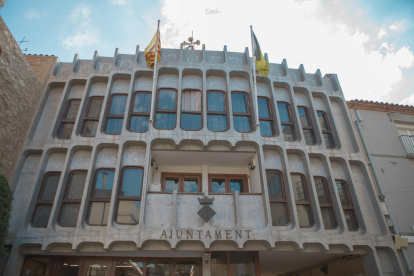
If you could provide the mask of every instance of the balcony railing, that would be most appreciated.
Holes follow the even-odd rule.
[[[411,135],[401,135],[400,138],[403,143],[404,146],[407,152],[407,157],[410,158],[414,158],[414,137]]]

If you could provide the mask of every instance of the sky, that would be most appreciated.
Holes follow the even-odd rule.
[[[244,52],[246,47],[250,48],[250,25],[252,25],[263,52],[268,53],[270,63],[281,63],[285,57],[289,68],[297,68],[303,63],[306,73],[313,73],[319,68],[323,74],[337,73],[346,100],[358,99],[414,105],[414,0],[257,0],[253,1],[231,0],[79,0],[8,0],[0,13],[18,42],[24,37],[28,41],[20,46],[28,54],[56,55],[64,62],[72,62],[74,55],[78,53],[81,59],[92,59],[95,49],[102,56],[113,56],[116,48],[123,54],[135,54],[136,44],[142,50],[148,45],[156,30],[157,19],[161,20],[161,39],[163,48],[176,48],[194,32],[194,38],[204,44],[207,50],[222,50],[225,44],[229,52]]]

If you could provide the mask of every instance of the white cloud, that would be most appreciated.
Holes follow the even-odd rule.
[[[28,11],[25,15],[26,18],[31,19],[37,19],[41,18],[46,17],[46,13],[41,13],[34,10],[29,10],[31,11]]]
[[[412,94],[412,95],[402,100],[399,104],[406,105],[414,105],[414,94]]]
[[[362,10],[357,13],[348,1],[339,1],[327,2],[315,0],[303,1],[277,1],[269,0],[257,1],[253,6],[248,2],[238,1],[236,10],[234,2],[217,0],[163,0],[161,11],[161,28],[163,47],[170,48],[178,48],[181,42],[194,32],[194,39],[206,45],[206,50],[222,50],[224,45],[228,45],[228,52],[244,52],[245,47],[250,47],[251,43],[250,39],[249,26],[253,26],[263,52],[267,52],[272,63],[280,63],[285,57],[290,68],[298,68],[302,62],[309,73],[313,73],[318,68],[327,73],[337,73],[345,96],[349,100],[355,98],[379,101],[392,92],[403,79],[402,68],[409,68],[414,65],[414,54],[408,46],[398,47],[391,41],[383,41],[387,31],[380,26],[375,26]],[[221,12],[212,14],[207,12],[212,8]],[[400,101],[404,96],[399,96],[393,100]]]
[[[384,37],[387,33],[387,31],[383,28],[381,28],[378,34],[378,38],[380,39]]]
[[[128,1],[126,0],[111,0],[109,3],[109,4],[114,5],[123,5],[127,4]]]
[[[100,42],[98,37],[99,33],[97,29],[92,25],[90,16],[91,12],[90,8],[84,5],[79,5],[81,6],[76,7],[69,16],[69,21],[71,25],[71,33],[61,40],[62,45],[67,49],[79,49],[83,47],[91,45]]]
[[[405,30],[405,20],[399,22],[395,22],[388,28],[391,30],[400,31]]]

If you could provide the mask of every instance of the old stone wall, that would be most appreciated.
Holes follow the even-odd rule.
[[[25,55],[26,58],[29,64],[35,75],[41,84],[42,88],[44,88],[48,80],[48,76],[52,73],[50,72],[53,71],[54,65],[57,59],[58,58],[54,56],[40,55]]]
[[[0,173],[5,174],[8,179],[10,179],[21,149],[24,143],[25,138],[35,112],[43,90],[36,76],[8,28],[0,16]]]

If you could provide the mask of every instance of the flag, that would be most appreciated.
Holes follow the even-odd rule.
[[[158,62],[161,58],[161,42],[160,35],[159,31],[157,31],[152,39],[150,43],[145,49],[144,51],[147,64],[148,64],[149,69],[151,66],[155,61],[155,51],[157,39],[157,32],[158,34],[158,43],[157,56],[157,60]]]
[[[267,76],[269,72],[269,63],[265,61],[264,57],[261,50],[257,39],[253,31],[252,30],[253,46],[253,51],[255,62],[257,72],[262,75],[266,77],[268,77]]]

